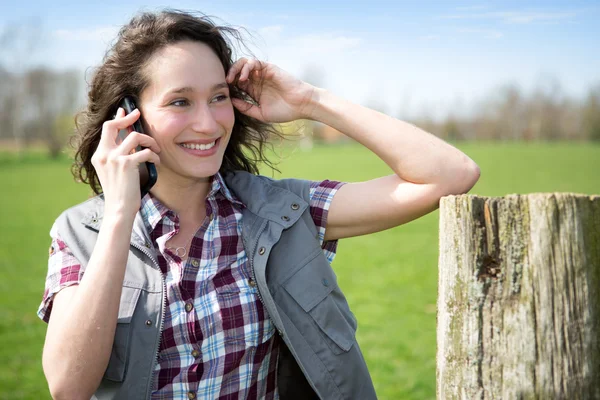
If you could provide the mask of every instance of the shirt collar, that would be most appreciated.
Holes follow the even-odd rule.
[[[161,203],[159,199],[154,196],[150,193],[148,193],[142,198],[140,212],[143,220],[149,233],[150,231],[151,233],[161,220],[167,216],[172,218],[176,218],[175,213],[165,205]],[[206,199],[210,201],[213,200],[220,200],[224,199],[234,204],[244,207],[244,205],[228,188],[220,172],[219,172],[211,178],[211,188]]]

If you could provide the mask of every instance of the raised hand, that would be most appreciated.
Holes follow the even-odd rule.
[[[250,102],[235,98],[232,99],[233,105],[244,114],[268,123],[279,123],[288,122],[299,119],[307,119],[311,118],[313,103],[317,94],[317,88],[292,76],[292,75],[272,64],[253,59],[242,58],[234,63],[228,72],[226,78],[227,82],[236,86],[250,96],[254,102]]]
[[[136,132],[132,132],[118,145],[117,140],[118,134],[121,129],[126,129],[130,126],[141,116],[138,108],[126,116],[123,109],[119,107],[115,119],[104,122],[102,130],[101,139],[91,161],[97,173],[105,198],[105,214],[114,213],[134,217],[140,206],[140,187],[139,164],[149,161],[157,164],[161,162],[157,154],[160,150],[155,140],[150,136]],[[138,152],[134,151],[138,145],[146,148]]]

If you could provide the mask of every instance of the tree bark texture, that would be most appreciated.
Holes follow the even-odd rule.
[[[437,338],[437,398],[445,399],[600,399],[600,196],[555,193],[551,194],[511,195],[501,198],[490,198],[468,195],[444,197],[440,204],[440,236]]]

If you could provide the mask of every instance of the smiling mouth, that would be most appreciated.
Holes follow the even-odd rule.
[[[210,143],[205,144],[189,143],[181,143],[180,146],[181,146],[188,149],[195,150],[208,150],[212,148],[216,145],[218,139]]]

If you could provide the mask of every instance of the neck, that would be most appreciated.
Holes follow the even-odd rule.
[[[179,176],[165,176],[166,174],[159,174],[159,178],[155,186],[151,189],[151,193],[164,205],[179,215],[180,221],[195,224],[201,223],[206,215],[205,200],[211,188],[212,177],[193,179],[185,179]]]

